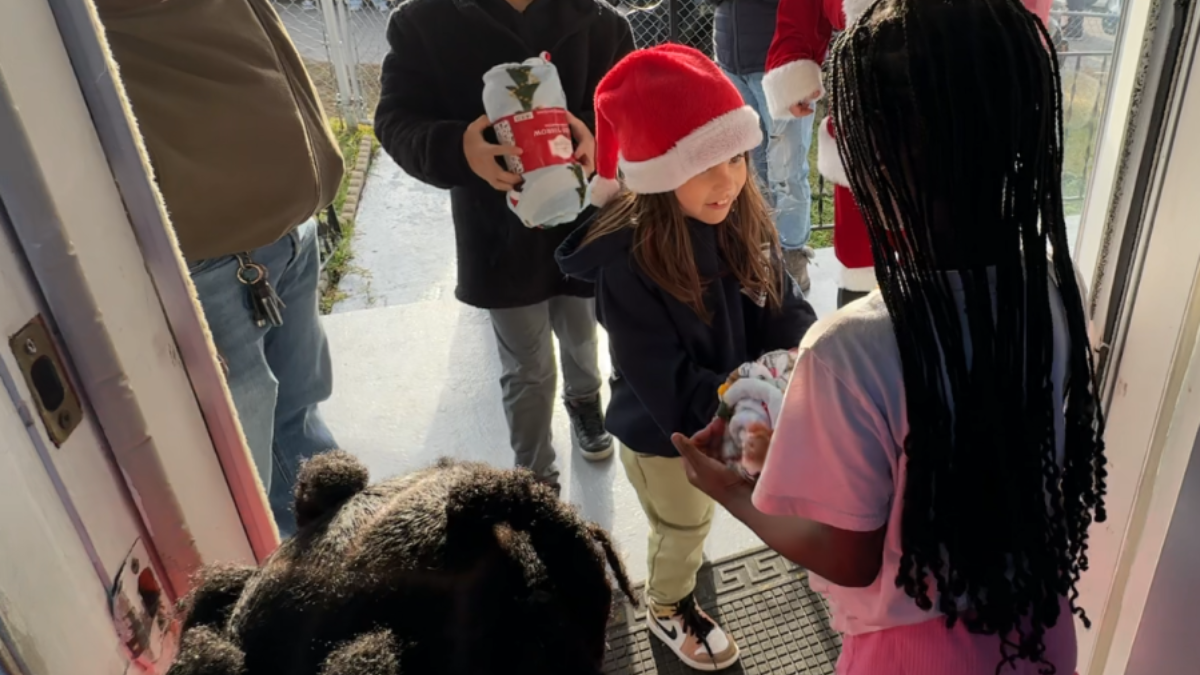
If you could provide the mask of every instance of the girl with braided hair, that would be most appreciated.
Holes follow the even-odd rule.
[[[830,601],[834,627],[845,634],[839,675],[1042,673],[1072,674],[1076,664],[1075,615],[1089,625],[1077,602],[1079,577],[1088,565],[1088,528],[1104,518],[1105,466],[1102,423],[1080,283],[1069,256],[1061,193],[1063,150],[1059,65],[1044,26],[1016,0],[877,0],[838,41],[832,54],[832,109],[839,122],[838,151],[853,192],[859,198],[879,277],[879,290],[816,325],[806,336],[775,433],[759,430],[757,444],[769,444],[763,472],[755,486],[711,458],[720,429],[674,439],[688,465],[689,477],[782,554],[812,571],[811,584]]]
[[[600,675],[613,595],[606,564],[622,592],[632,599],[629,583],[607,534],[598,526],[583,521],[530,473],[444,460],[433,468],[370,486],[365,468],[347,453],[336,452],[315,457],[300,471],[294,504],[300,530],[260,568],[210,568],[186,601],[180,653],[168,675],[511,675]]]

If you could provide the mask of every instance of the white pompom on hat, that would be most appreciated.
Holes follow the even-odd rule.
[[[744,101],[736,87],[712,60],[694,48],[672,44],[632,52],[618,63],[600,82],[595,92],[597,175],[592,184],[592,203],[600,207],[619,192],[618,167],[629,190],[641,194],[669,193],[699,174],[738,155],[753,150],[763,141],[758,113]]]

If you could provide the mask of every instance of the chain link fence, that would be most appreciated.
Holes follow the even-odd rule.
[[[273,0],[273,4],[303,59],[320,95],[327,114],[345,119],[351,124],[369,121],[378,101],[381,63],[387,51],[386,30],[388,15],[400,0]]]
[[[1068,215],[1081,214],[1090,175],[1095,159],[1094,153],[1106,103],[1122,14],[1121,2],[1117,0],[1060,0],[1051,12],[1049,28],[1059,54],[1063,96],[1064,157],[1063,176],[1064,205]]]
[[[711,58],[713,54],[713,22],[716,2],[712,0],[617,0],[614,4],[630,23],[636,46],[641,49],[668,42],[681,43],[700,50]]]

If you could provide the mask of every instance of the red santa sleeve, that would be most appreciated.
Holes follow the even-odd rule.
[[[821,80],[821,66],[824,62],[835,26],[825,11],[825,0],[781,0],[778,5],[775,32],[768,54],[763,85],[771,116],[779,120],[792,118],[791,107],[802,102],[811,102],[820,98],[824,92]],[[842,16],[834,18],[840,23]]]

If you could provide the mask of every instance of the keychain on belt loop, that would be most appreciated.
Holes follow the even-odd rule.
[[[253,261],[247,253],[235,254],[238,262],[237,278],[239,282],[248,287],[254,320],[257,326],[262,327],[267,326],[278,327],[283,325],[282,310],[286,307],[268,280],[268,272],[266,267]]]

